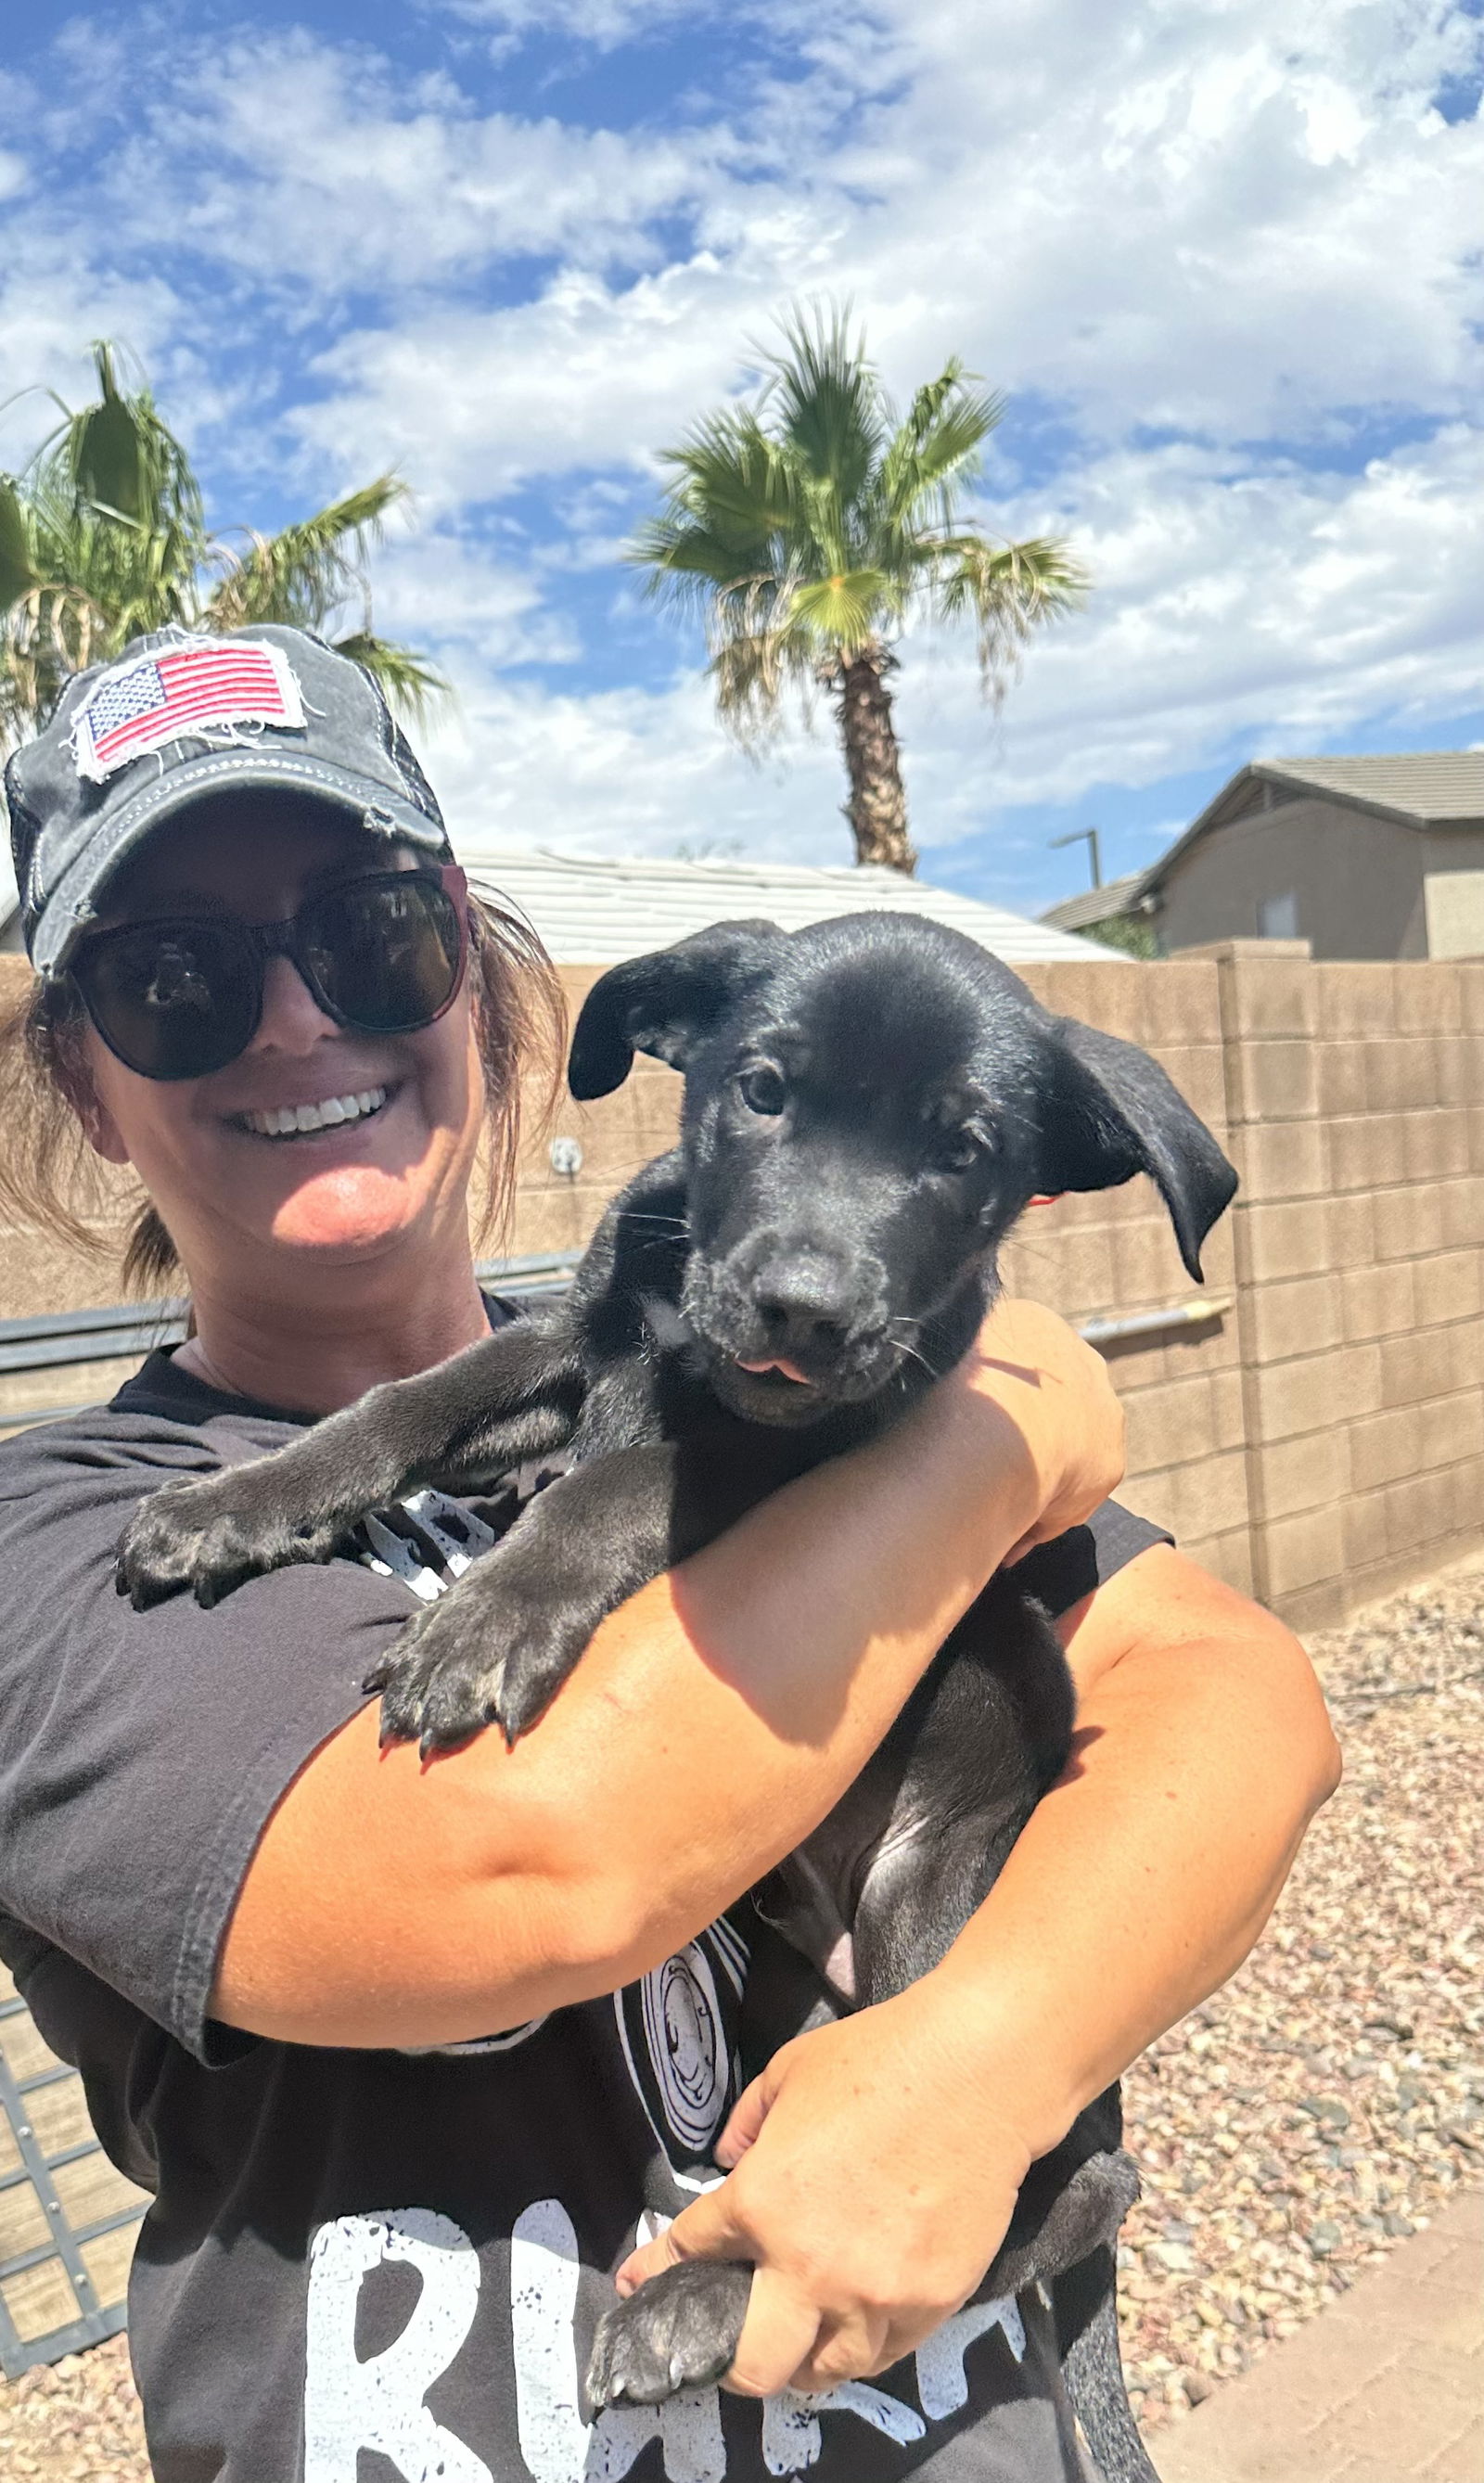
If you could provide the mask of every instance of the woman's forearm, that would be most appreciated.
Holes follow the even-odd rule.
[[[1031,1818],[989,1898],[921,1992],[923,2008],[951,2024],[995,2083],[995,2108],[1017,2120],[1034,2155],[1056,2144],[1079,2110],[1163,2031],[1222,1983],[1249,1952],[1279,1895],[1308,1823],[1338,1782],[1339,1757],[1308,1656],[1281,1623],[1162,1549],[1146,1555],[1126,1576],[1127,1652],[1095,1680],[1080,1700],[1073,1763]],[[1121,1586],[1117,1578],[1099,1596],[1106,1628]]]
[[[875,1748],[945,1636],[1008,1550],[1029,1529],[1054,1533],[1083,1514],[1117,1477],[1118,1414],[1084,1348],[1046,1314],[1017,1305],[1000,1333],[1001,1361],[973,1357],[891,1434],[790,1484],[692,1562],[642,1590],[604,1624],[540,1726],[509,1751],[492,1731],[426,1768],[407,1745],[378,1754],[375,1713],[358,1716],[315,1755],[274,1814],[252,1865],[223,1950],[215,2007],[230,2022],[281,2039],[332,2043],[420,2044],[464,2039],[616,1987],[690,1938],[819,1822]]]

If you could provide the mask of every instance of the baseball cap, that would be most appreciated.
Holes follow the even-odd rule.
[[[172,628],[134,639],[116,658],[73,677],[42,733],[12,755],[4,775],[26,948],[39,974],[62,975],[110,877],[155,829],[204,797],[228,789],[297,790],[352,814],[367,830],[451,860],[451,849],[438,805],[375,679],[361,666],[310,633],[281,625],[265,624],[210,635]]]

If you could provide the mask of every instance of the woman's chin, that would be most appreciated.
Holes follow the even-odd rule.
[[[318,1256],[361,1256],[390,1245],[423,1220],[420,1187],[372,1167],[343,1167],[305,1184],[280,1204],[273,1219],[271,1237],[275,1244]]]

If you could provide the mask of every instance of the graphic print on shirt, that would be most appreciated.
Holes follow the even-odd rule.
[[[449,2217],[412,2206],[372,2215],[345,2215],[318,2229],[311,2245],[306,2339],[304,2483],[358,2483],[361,2452],[377,2453],[404,2483],[495,2483],[483,2458],[427,2409],[427,2395],[468,2342],[481,2296],[481,2263],[468,2236]],[[518,2455],[531,2483],[623,2483],[647,2448],[658,2442],[666,2483],[727,2483],[728,2458],[720,2391],[713,2385],[653,2408],[608,2408],[591,2424],[580,2406],[576,2323],[580,2261],[575,2228],[559,2199],[539,2199],[517,2218],[512,2234],[509,2282]],[[1024,2326],[1016,2304],[1008,2299],[970,2305],[944,2323],[915,2354],[916,2407],[878,2387],[855,2381],[815,2395],[787,2390],[754,2409],[732,2399],[734,2420],[759,2423],[762,2467],[774,2478],[805,2478],[825,2452],[825,2418],[847,2416],[904,2448],[926,2438],[930,2425],[964,2410],[969,2396],[964,2358],[970,2345],[995,2329],[1017,2363],[1027,2350]],[[358,2354],[358,2326],[363,2287],[384,2267],[411,2268],[420,2280],[419,2293],[399,2334],[377,2354]]]
[[[730,1920],[724,1917],[635,1984],[613,1995],[613,2002],[625,2062],[649,2123],[679,2185],[690,2190],[705,2187],[716,2178],[710,2150],[739,2088],[740,2074],[731,2029],[735,2027],[749,1954],[745,1940]]]

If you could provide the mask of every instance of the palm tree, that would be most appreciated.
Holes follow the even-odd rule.
[[[413,711],[444,684],[414,653],[374,634],[365,560],[387,512],[405,497],[406,487],[390,472],[271,537],[244,529],[236,546],[207,530],[200,489],[186,450],[162,420],[147,386],[120,387],[113,346],[94,346],[99,400],[76,413],[61,405],[64,419],[18,476],[0,474],[0,748],[37,731],[71,673],[117,654],[131,637],[174,624],[198,630],[224,630],[271,620],[323,631],[358,603],[359,625],[334,643],[374,672],[391,696]]]
[[[893,641],[913,618],[973,618],[986,690],[996,702],[1032,629],[1080,601],[1088,581],[1061,539],[994,540],[960,515],[965,493],[980,473],[979,450],[1003,414],[1003,399],[976,390],[956,357],[915,395],[904,420],[896,415],[845,310],[784,322],[784,351],[768,358],[768,378],[755,401],[712,412],[660,460],[674,474],[662,511],[639,530],[627,557],[651,573],[648,592],[699,614],[705,628],[720,717],[745,744],[755,747],[775,725],[785,686],[823,687],[835,708],[850,787],[849,817],[860,862],[914,869],[889,682],[898,666]]]

